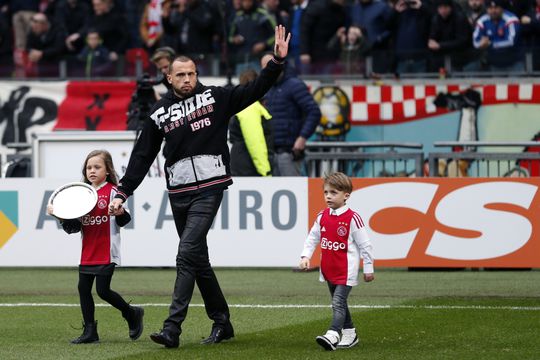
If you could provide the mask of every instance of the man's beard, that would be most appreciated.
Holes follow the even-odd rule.
[[[182,88],[176,88],[173,86],[174,91],[176,95],[182,98],[186,98],[193,94],[194,90],[194,88],[193,88],[190,90],[189,91],[181,89]]]

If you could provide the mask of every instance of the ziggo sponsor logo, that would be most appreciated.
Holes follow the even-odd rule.
[[[109,216],[105,215],[101,216],[89,216],[87,215],[82,217],[82,225],[88,226],[89,225],[99,225],[105,223],[109,221]]]
[[[341,242],[335,242],[331,241],[326,238],[323,237],[321,240],[321,249],[331,250],[335,251],[344,250],[346,249],[346,244]]]
[[[523,251],[516,257],[515,252],[531,241],[534,227],[540,228],[540,222],[534,210],[538,205],[537,193],[539,187],[533,180],[513,181],[491,181],[483,179],[439,179],[435,181],[419,181],[385,182],[362,187],[351,195],[350,206],[359,210],[364,218],[369,219],[369,228],[378,260],[423,260],[437,258],[451,260],[483,260],[501,257],[511,254],[516,258],[529,260],[530,255]]]

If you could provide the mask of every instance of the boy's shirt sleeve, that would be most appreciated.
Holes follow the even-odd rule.
[[[304,248],[301,254],[301,257],[311,258],[316,248],[320,241],[320,222],[321,214],[319,214],[312,227],[306,239],[304,244]]]
[[[351,225],[351,235],[354,241],[358,246],[360,250],[360,254],[363,260],[363,271],[366,275],[374,272],[373,248],[367,232],[365,226],[361,225],[359,226],[353,221]]]

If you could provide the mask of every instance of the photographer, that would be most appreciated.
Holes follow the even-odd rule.
[[[150,110],[160,97],[158,93],[154,90],[154,86],[160,84],[162,80],[150,78],[149,74],[144,73],[142,77],[137,80],[135,92],[132,95],[131,101],[128,107],[127,124],[127,129],[132,130],[141,131],[144,120],[148,117]]]
[[[171,85],[167,80],[167,75],[169,68],[169,66],[173,59],[176,55],[174,50],[170,47],[159,47],[154,53],[151,57],[151,61],[156,67],[159,71],[158,77],[161,76],[161,82],[169,91],[172,87]],[[156,94],[157,99],[161,98],[160,94]]]
[[[172,87],[166,78],[169,70],[169,66],[175,56],[175,51],[169,47],[159,47],[151,57],[151,60],[159,71],[157,77],[153,80],[146,72],[141,78],[137,80],[137,86],[128,108],[128,113],[127,126],[128,130],[140,130],[144,119],[148,117],[151,107],[162,97],[159,93],[153,89],[155,85],[163,84],[168,92]]]

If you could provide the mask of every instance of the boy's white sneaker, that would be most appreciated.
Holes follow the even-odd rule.
[[[354,327],[351,329],[344,329],[342,330],[342,334],[341,341],[337,344],[337,348],[343,349],[344,348],[350,348],[356,345],[359,341]]]
[[[326,350],[331,351],[336,350],[336,347],[340,340],[340,338],[339,333],[333,330],[328,330],[325,335],[319,336],[317,336],[316,340],[318,344],[324,348]]]

